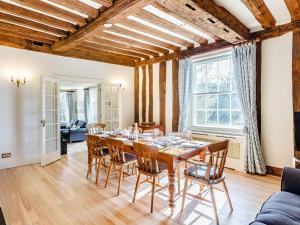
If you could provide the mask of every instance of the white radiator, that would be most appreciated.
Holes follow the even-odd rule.
[[[238,171],[244,171],[244,158],[245,142],[245,138],[241,136],[234,136],[220,135],[212,134],[196,133],[194,134],[193,135],[193,139],[198,140],[196,139],[203,140],[223,140],[228,139],[230,140],[228,149],[228,153],[225,166],[228,168],[234,169]]]

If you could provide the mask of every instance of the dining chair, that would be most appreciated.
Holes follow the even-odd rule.
[[[148,130],[143,130],[142,134],[143,133],[150,133],[154,134],[154,129],[146,129]],[[159,136],[163,136],[163,133],[160,129],[159,132]],[[158,129],[158,128],[157,127],[157,129]]]
[[[133,202],[135,202],[136,196],[140,182],[140,179],[142,174],[152,179],[152,185],[151,206],[151,213],[153,213],[153,209],[155,190],[157,183],[156,184],[158,178],[161,173],[167,170],[167,167],[165,163],[157,161],[157,155],[159,151],[159,150],[158,146],[145,144],[142,143],[134,142],[133,145],[136,155],[138,166],[138,175],[135,187]]]
[[[90,123],[86,125],[87,129],[89,134],[97,134],[100,132],[98,131],[102,131],[104,130],[106,125],[103,123]]]
[[[113,166],[115,169],[114,173],[115,172],[119,172],[119,177],[118,190],[117,195],[119,195],[121,186],[122,179],[123,179],[124,170],[125,166],[132,166],[132,174],[135,167],[136,161],[136,156],[134,155],[123,151],[124,143],[121,139],[113,138],[106,138],[106,143],[108,147],[110,158],[110,164],[108,168],[108,171],[106,180],[105,185],[105,189],[107,186],[108,182]],[[119,167],[119,170],[116,170],[116,167]]]
[[[213,186],[222,183],[224,191],[230,207],[232,212],[233,208],[228,191],[225,181],[224,167],[225,165],[228,149],[229,140],[211,144],[207,148],[207,163],[201,162],[194,162],[190,161],[189,164],[193,163],[193,165],[187,168],[184,173],[185,175],[185,181],[182,202],[182,210],[183,212],[186,196],[187,194],[192,195],[187,192],[188,186],[188,181],[191,180],[198,183],[204,185],[205,189],[202,190],[200,195],[198,196],[193,195],[192,196],[203,200],[208,201],[208,200],[204,198],[203,199],[201,195],[207,192],[210,192],[211,200],[212,205],[216,224],[219,224],[219,222]]]
[[[92,170],[93,162],[95,159],[96,177],[96,185],[98,182],[99,172],[101,165],[101,161],[103,164],[105,168],[106,164],[106,159],[109,155],[109,153],[104,141],[98,136],[92,134],[88,134],[87,137],[88,157],[88,168],[87,177],[91,174]]]

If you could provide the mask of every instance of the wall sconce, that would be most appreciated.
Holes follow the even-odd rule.
[[[17,85],[17,87],[20,87],[20,85],[25,85],[26,81],[26,78],[24,77],[22,82],[19,78],[16,80],[13,79],[13,76],[11,76],[11,81],[12,83]]]

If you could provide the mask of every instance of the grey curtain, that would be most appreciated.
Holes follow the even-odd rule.
[[[71,121],[73,119],[77,119],[76,104],[75,100],[76,98],[76,93],[71,91],[70,91],[68,92],[67,93],[67,99],[69,111],[69,120]]]
[[[90,122],[90,117],[89,119],[90,115],[89,117],[90,113],[89,115],[90,107],[90,89],[88,88],[86,89],[84,89],[84,110],[85,120],[86,122]]]
[[[192,87],[191,89],[192,69],[192,63],[190,59],[184,59],[179,61],[179,105],[180,109],[179,122],[179,128],[178,126],[179,131],[184,131],[188,129],[189,125],[189,114],[191,105]]]
[[[251,173],[266,174],[266,167],[260,143],[257,124],[256,97],[256,44],[249,44],[238,47],[233,49],[233,65],[237,89],[240,100],[245,122],[245,127],[244,131],[246,136],[245,165],[245,170]]]

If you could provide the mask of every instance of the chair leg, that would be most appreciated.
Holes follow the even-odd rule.
[[[125,166],[121,165],[120,172],[119,180],[118,189],[117,195],[119,195],[120,191],[121,184],[123,176],[123,173],[124,167]]]
[[[139,185],[141,174],[142,173],[138,173],[138,175],[137,179],[134,193],[133,202],[134,204],[136,197],[136,195]]]
[[[178,165],[177,168],[177,184],[178,182],[177,186],[178,184],[178,193],[180,193],[180,165]]]
[[[86,175],[88,179],[89,174],[90,175],[92,171],[92,159],[89,155],[88,158],[88,168],[87,175]]]
[[[112,161],[109,166],[107,175],[105,185],[105,189],[107,186],[108,181],[111,171],[111,169],[113,165]]]
[[[211,197],[213,209],[214,213],[215,219],[216,224],[219,225],[219,221],[218,216],[216,204],[214,193],[212,185],[209,185],[209,189]]]
[[[156,177],[153,177],[152,189],[151,204],[151,213],[153,213],[154,198],[155,194],[156,181]]]
[[[222,182],[226,196],[229,203],[229,205],[232,212],[233,210],[233,208],[231,200],[229,194],[225,181]]]
[[[182,200],[182,204],[181,211],[183,211],[185,203],[186,195],[188,184],[188,179],[189,178],[185,177],[184,187]]]
[[[101,158],[99,158],[97,164],[96,177],[96,184],[98,184],[99,173],[101,165]]]

